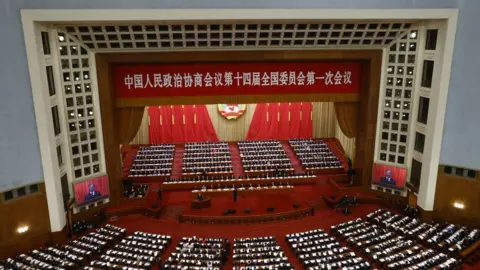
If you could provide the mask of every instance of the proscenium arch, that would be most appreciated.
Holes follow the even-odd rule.
[[[368,190],[370,184],[374,155],[377,119],[382,59],[382,50],[340,50],[302,51],[286,50],[284,51],[233,51],[211,52],[172,52],[150,53],[122,53],[96,54],[96,60],[97,74],[103,131],[106,168],[109,178],[113,204],[117,203],[121,197],[122,187],[122,165],[119,160],[120,155],[119,140],[115,118],[115,111],[117,107],[143,107],[147,105],[173,105],[196,104],[241,103],[292,102],[319,102],[323,101],[338,102],[359,102],[359,110],[358,131],[356,141],[357,150],[355,160],[358,175],[355,179],[355,184]],[[115,99],[112,66],[122,64],[171,64],[199,62],[207,63],[222,62],[248,62],[275,61],[287,62],[292,61],[358,61],[361,65],[361,77],[360,94],[338,94],[276,95],[225,96],[173,97],[151,98],[125,101]]]

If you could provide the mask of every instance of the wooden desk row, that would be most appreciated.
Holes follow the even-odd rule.
[[[230,216],[206,216],[184,215],[180,215],[180,223],[205,224],[249,224],[270,222],[290,220],[293,219],[300,219],[314,214],[313,208],[308,208],[282,213],[259,215],[237,216],[234,215]]]
[[[272,173],[277,171],[276,169],[271,169],[267,170],[245,170],[245,175],[251,176],[255,176],[264,175],[268,173]],[[288,169],[278,170],[278,171],[293,172],[294,170],[295,169],[292,168]]]
[[[217,177],[226,176],[234,176],[233,171],[228,171],[226,172],[206,172],[206,175],[209,176],[219,176]],[[187,177],[203,175],[203,172],[195,172],[193,173],[182,173],[183,178],[184,177]]]
[[[163,183],[162,187],[164,191],[165,190],[169,190],[188,189],[201,188],[204,184],[208,189],[212,185],[217,188],[219,183],[223,189],[227,184],[228,186],[235,185],[238,189],[242,184],[247,187],[251,184],[256,187],[258,184],[263,185],[270,185],[273,183],[276,185],[283,183],[289,182],[290,185],[305,184],[312,184],[317,182],[316,177],[305,177],[303,178],[288,178],[280,179],[276,178],[264,179],[245,179],[239,180],[237,179],[232,181],[230,180],[217,180],[206,182],[191,182],[169,183]]]
[[[341,174],[346,172],[344,168],[343,167],[341,168],[319,168],[311,169],[307,168],[306,171],[308,172],[312,172],[316,174],[321,174],[326,175],[326,174],[330,175],[337,174]]]
[[[288,187],[284,186],[285,187],[270,188],[272,187],[266,188],[263,187],[259,188],[255,187],[251,189],[237,189],[237,195],[243,197],[249,195],[254,195],[259,193],[272,195],[292,193],[294,189],[293,185]],[[196,198],[199,193],[205,197],[228,196],[233,196],[233,189],[229,189],[225,190],[221,189],[219,190],[209,190],[205,191],[197,190],[192,191],[192,196]]]

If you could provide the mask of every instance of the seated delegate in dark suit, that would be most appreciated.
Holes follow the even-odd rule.
[[[197,201],[203,201],[203,197],[201,193],[200,192],[197,196]]]
[[[392,178],[391,177],[392,173],[391,170],[387,170],[385,174],[385,176],[380,179],[380,183],[385,184],[391,185],[395,185],[396,183],[396,181]]]
[[[87,201],[92,200],[96,198],[101,197],[101,193],[99,191],[95,190],[95,186],[94,184],[90,184],[89,187],[89,192],[85,195],[84,200]]]

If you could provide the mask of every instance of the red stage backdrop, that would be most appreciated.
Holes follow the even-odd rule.
[[[218,137],[215,130],[205,105],[177,105],[173,106],[148,106],[149,124],[149,139],[151,144],[162,143],[178,143],[191,142],[214,141],[218,141]]]
[[[108,175],[93,178],[85,181],[74,183],[74,189],[75,197],[77,205],[92,203],[101,199],[106,198],[110,196],[109,190]],[[86,201],[85,200],[86,195],[89,193],[89,184],[93,184],[95,188],[95,191],[100,193]]]
[[[373,172],[373,182],[378,185],[382,185],[382,186],[400,189],[404,188],[406,181],[406,177],[407,171],[403,168],[386,165],[380,164],[376,164],[375,162]],[[387,169],[388,170],[390,170],[392,174],[391,175],[391,179],[395,180],[395,185],[389,184],[381,183],[381,179],[385,177]]]
[[[360,93],[360,63],[356,62],[283,62],[255,63],[227,63],[205,64],[125,65],[115,66],[113,70],[116,93],[117,98],[137,98],[183,96],[247,95],[258,94],[310,94],[314,93],[335,94]]]
[[[293,138],[310,138],[313,136],[312,123],[312,114],[313,104],[310,102],[304,102],[302,103],[279,103],[257,104],[246,138],[248,140],[259,140],[276,139],[285,140]]]

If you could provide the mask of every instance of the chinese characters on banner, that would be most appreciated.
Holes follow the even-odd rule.
[[[244,63],[222,64],[162,65],[128,66],[114,66],[115,85],[118,98],[124,98],[174,96],[230,95],[273,94],[330,93],[334,94],[349,93],[358,93],[360,82],[360,63],[338,62],[319,62],[293,63],[286,62],[282,63]]]

